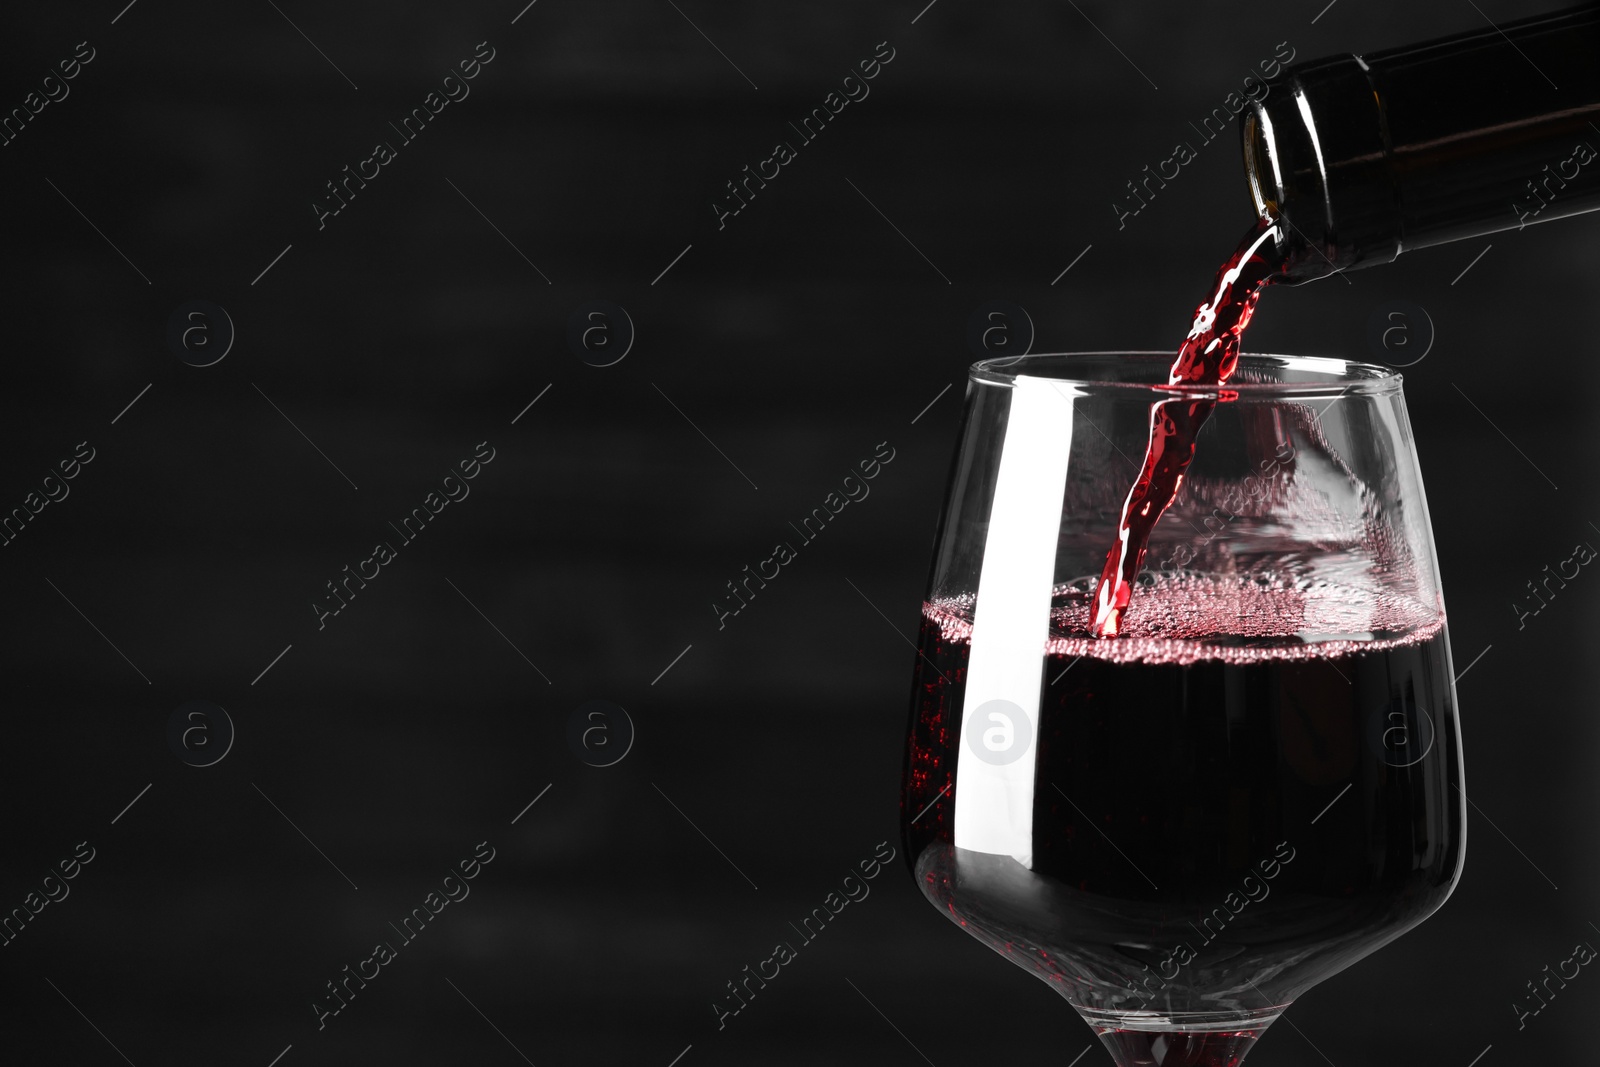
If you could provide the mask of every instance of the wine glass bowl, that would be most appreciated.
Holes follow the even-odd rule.
[[[1445,901],[1460,876],[1464,843],[1462,772],[1451,662],[1430,525],[1398,374],[1341,360],[1245,355],[1227,386],[1167,385],[1167,354],[1036,355],[974,365],[923,616],[901,801],[905,851],[923,895],[971,934],[1051,985],[1095,1028],[1121,1067],[1223,1067],[1239,1063],[1257,1036],[1300,994],[1418,924]],[[1155,416],[1176,405],[1208,406],[1179,494],[1154,530],[1117,637],[1094,636],[1096,589]]]

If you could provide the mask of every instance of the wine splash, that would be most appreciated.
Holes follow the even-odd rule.
[[[1152,404],[1147,451],[1141,471],[1124,502],[1119,522],[1117,543],[1109,551],[1099,584],[1093,630],[1098,637],[1117,637],[1153,530],[1182,487],[1184,475],[1194,456],[1196,439],[1218,400],[1210,398],[1185,398],[1180,396]],[[1198,308],[1189,334],[1177,354],[1169,374],[1169,385],[1223,385],[1229,380],[1237,366],[1241,341],[1263,289],[1285,268],[1279,249],[1279,223],[1263,219],[1255,224],[1219,272],[1209,301]]]

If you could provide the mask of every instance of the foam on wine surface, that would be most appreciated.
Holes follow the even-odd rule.
[[[1213,660],[1232,665],[1328,659],[1425,643],[1438,635],[1446,624],[1442,608],[1428,606],[1407,595],[1380,589],[1340,585],[1320,580],[1262,576],[1226,576],[1159,571],[1142,577],[1124,615],[1118,640],[1103,641],[1093,631],[1097,581],[1090,578],[1057,586],[1053,592],[1050,631],[1042,636],[1042,654],[1054,657],[1088,657],[1117,664],[1187,665]],[[947,642],[970,643],[975,596],[965,594],[925,604],[924,614]]]

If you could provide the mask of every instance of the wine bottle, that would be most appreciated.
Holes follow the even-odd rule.
[[[1267,92],[1240,115],[1246,168],[1258,214],[1284,222],[1279,235],[1287,265],[1283,281],[1293,284],[1342,270],[1392,261],[1402,252],[1600,209],[1600,5],[1590,5],[1368,55],[1337,55],[1292,65],[1269,83]]]

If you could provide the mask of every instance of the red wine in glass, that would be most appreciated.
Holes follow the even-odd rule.
[[[968,932],[1058,989],[1094,1027],[1120,1067],[1235,1067],[1268,1024],[1300,993],[1402,933],[1441,905],[1456,881],[1463,839],[1462,814],[1451,787],[1460,774],[1452,680],[1443,616],[1438,609],[1397,597],[1374,606],[1359,591],[1318,590],[1322,626],[1337,622],[1341,596],[1360,625],[1379,624],[1360,638],[1305,644],[1292,639],[1305,615],[1306,593],[1291,586],[1163,574],[1139,590],[1116,642],[1092,632],[1092,581],[1055,591],[1052,634],[1041,674],[1032,817],[1032,866],[954,847],[955,753],[972,628],[970,596],[925,605],[904,796],[906,850],[924,894]],[[1253,633],[1237,634],[1243,616]]]

